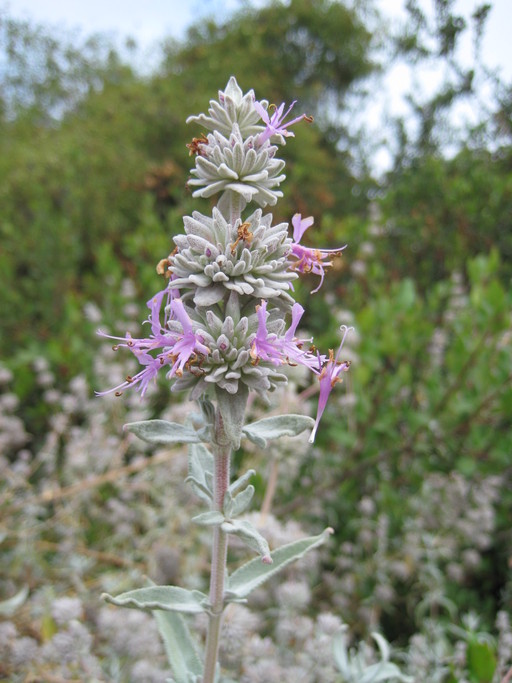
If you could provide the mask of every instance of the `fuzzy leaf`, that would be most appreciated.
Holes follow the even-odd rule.
[[[380,662],[366,666],[362,649],[358,652],[348,651],[343,631],[334,636],[333,645],[333,653],[335,662],[338,669],[347,683],[383,683],[387,681],[400,681],[404,683],[414,683],[412,678],[403,674],[397,666],[389,661],[390,651],[389,644],[379,633],[371,633],[378,646],[381,656]]]
[[[139,609],[173,611],[185,613],[199,613],[205,611],[208,601],[207,596],[199,591],[195,590],[190,591],[176,586],[153,586],[149,587],[137,589],[126,592],[116,597],[111,596],[105,593],[102,596],[107,602],[119,606]]]
[[[210,504],[213,498],[212,482],[213,480],[214,460],[213,456],[203,444],[193,444],[189,446],[188,463],[188,476],[185,481],[189,483],[194,491],[201,499]]]
[[[343,631],[337,633],[333,639],[333,654],[336,666],[341,673],[346,677],[350,672],[350,663],[348,657],[348,653],[345,641],[344,630],[345,632],[347,626],[343,625]]]
[[[250,486],[246,487],[239,495],[235,496],[235,493],[245,486],[255,473],[255,470],[250,469],[233,482],[229,487],[225,495],[223,503],[223,511],[227,519],[235,517],[242,513],[247,508],[254,493],[254,487]]]
[[[226,493],[224,500],[224,514],[229,518],[233,518],[243,513],[248,507],[251,501],[255,491],[254,486],[250,485],[243,491],[233,498],[229,489]]]
[[[222,530],[226,533],[238,536],[245,544],[260,555],[264,563],[271,564],[270,549],[267,541],[257,530],[252,524],[244,520],[232,520],[221,525]]]
[[[123,429],[133,433],[144,441],[154,444],[165,445],[171,445],[181,443],[197,443],[201,440],[195,430],[189,427],[176,423],[156,419],[144,421],[128,423],[124,425]]]
[[[187,626],[181,615],[174,612],[155,610],[154,614],[160,634],[164,642],[167,657],[173,673],[175,683],[188,683],[196,677],[202,675],[202,665]]]
[[[191,521],[199,525],[204,526],[218,526],[223,523],[225,519],[223,513],[216,511],[207,511],[209,512],[202,513],[193,517]]]
[[[232,496],[245,485],[257,472],[253,469],[249,469],[229,486],[229,491]]]
[[[246,598],[251,592],[292,562],[300,558],[307,552],[317,547],[325,542],[334,530],[327,528],[323,533],[317,536],[301,539],[281,547],[271,552],[272,564],[265,564],[257,559],[250,561],[235,571],[229,578],[227,588],[230,594],[237,598]]]
[[[222,284],[211,285],[211,284],[207,287],[198,287],[194,296],[194,303],[198,306],[212,306],[217,303],[224,297],[225,289]]]
[[[240,442],[246,405],[248,396],[248,387],[244,384],[240,383],[236,394],[231,394],[216,385],[216,396],[223,423],[224,432],[231,445],[232,448],[236,450],[240,447]]]
[[[314,420],[308,416],[293,414],[287,414],[262,419],[249,425],[244,426],[242,434],[262,449],[267,447],[267,439],[277,439],[283,436],[295,436],[301,433],[305,430],[314,426]]]

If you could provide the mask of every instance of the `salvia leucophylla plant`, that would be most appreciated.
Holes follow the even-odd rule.
[[[293,235],[290,239],[286,222],[273,225],[273,216],[262,211],[283,196],[280,190],[285,162],[277,157],[279,146],[295,135],[289,127],[310,118],[304,115],[286,122],[291,109],[256,100],[252,90],[244,95],[233,76],[216,102],[212,100],[208,112],[187,120],[208,130],[187,145],[196,161],[189,184],[195,197],[220,196],[211,216],[196,212],[184,218],[185,233],[174,238],[175,250],[156,267],[168,280],[167,286],[149,301],[148,337],[115,337],[117,347],[126,347],[135,355],[143,369],[110,391],[120,394],[129,387],[138,389],[143,396],[151,380],[163,369],[173,391],[187,391],[200,409],[185,425],[156,420],[127,424],[126,429],[152,444],[189,444],[189,485],[208,508],[192,520],[213,530],[210,594],[175,586],[150,586],[105,599],[117,605],[154,611],[163,638],[176,683],[210,683],[221,680],[217,659],[223,610],[231,602],[245,602],[250,592],[293,561],[324,542],[332,530],[270,551],[269,545],[254,526],[239,517],[248,507],[254,492],[251,469],[232,483],[230,476],[230,456],[244,438],[265,449],[268,440],[311,430],[312,443],[330,393],[350,366],[340,355],[348,328],[342,327],[343,338],[337,353],[321,354],[296,331],[305,309],[293,299],[293,282],[301,272],[319,276],[318,290],[331,259],[344,249],[313,249],[300,243],[313,218],[292,217]],[[281,371],[285,365],[303,365],[319,380],[319,400],[316,420],[304,415],[279,415],[248,424],[243,423],[249,392],[257,392],[263,399],[288,377]],[[259,556],[228,575],[226,569],[229,536],[236,536]],[[182,615],[204,613],[209,617],[204,656],[200,654]]]

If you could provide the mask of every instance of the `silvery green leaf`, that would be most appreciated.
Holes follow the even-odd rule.
[[[173,611],[185,613],[200,613],[204,611],[208,603],[208,599],[206,595],[199,591],[195,590],[189,590],[174,586],[153,586],[149,587],[132,590],[115,597],[105,593],[101,596],[108,602],[118,606],[147,610],[156,610]]]
[[[391,652],[389,644],[387,640],[380,634],[376,632],[372,632],[371,635],[377,644],[381,655],[381,661],[385,662],[389,661]]]
[[[233,516],[234,518],[233,511],[233,498],[228,490],[225,494],[223,501],[223,505],[222,509],[224,514],[224,518],[229,521]]]
[[[224,432],[231,446],[235,450],[239,448],[248,394],[248,389],[246,385],[238,383],[238,391],[234,394],[229,393],[216,385],[216,396],[223,423]]]
[[[213,477],[214,467],[214,455],[202,444],[194,444],[189,446],[188,474],[195,478],[208,484],[211,477]]]
[[[224,509],[226,516],[230,518],[235,517],[243,513],[249,506],[255,491],[254,486],[249,485],[235,497],[232,496],[232,491],[230,488],[227,493],[224,500]],[[247,474],[251,474],[255,471],[250,470]]]
[[[155,610],[154,614],[160,634],[164,642],[167,657],[173,673],[175,683],[189,683],[197,677],[202,675],[202,665],[188,628],[182,616],[175,612]]]
[[[189,427],[176,423],[170,422],[163,420],[148,420],[146,421],[134,422],[125,424],[123,429],[134,434],[143,440],[152,444],[167,445],[171,445],[181,443],[197,443],[201,440],[195,430]]]
[[[243,513],[248,507],[251,501],[255,491],[254,486],[248,485],[246,489],[245,489],[233,498],[229,490],[226,494],[224,501],[224,511],[226,516],[230,518],[235,517]]]
[[[333,654],[336,665],[339,671],[346,677],[350,674],[348,654],[345,642],[344,632],[338,632],[333,639]],[[343,626],[343,630],[346,631],[346,626]]]
[[[391,651],[388,641],[379,633],[373,631],[372,637],[377,643],[381,656],[381,662],[370,666],[365,671],[365,675],[369,676],[367,683],[379,683],[390,679],[394,680],[396,679],[405,683],[414,683],[414,679],[401,673],[397,665],[389,662]]]
[[[238,325],[240,321],[241,309],[239,297],[235,291],[231,291],[229,295],[228,299],[225,305],[225,313],[226,317],[231,317],[236,325]]]
[[[267,541],[257,530],[252,524],[245,520],[231,520],[223,523],[221,527],[224,532],[230,534],[235,535],[241,539],[245,544],[260,555],[264,563],[269,564],[272,562],[270,555],[270,549]]]
[[[194,295],[194,303],[198,306],[209,307],[219,302],[223,297],[225,293],[225,288],[220,284],[215,285],[211,285],[207,287],[201,287],[197,289]]]
[[[390,651],[389,643],[379,634],[372,632],[372,636],[377,643],[382,657],[381,661],[375,664],[366,665],[364,653],[364,645],[356,651],[348,653],[343,632],[335,636],[333,643],[333,653],[335,662],[346,683],[380,683],[384,681],[401,681],[405,683],[413,683],[414,679],[401,673],[398,667],[389,661]]]
[[[330,527],[317,536],[300,539],[275,550],[270,553],[273,564],[264,564],[258,559],[252,560],[235,571],[229,578],[227,588],[229,592],[238,598],[247,597],[251,592],[292,562],[300,558],[306,553],[324,543],[333,531]]]
[[[214,465],[214,457],[203,444],[192,444],[189,446],[188,465],[188,475],[185,481],[190,484],[196,495],[209,504],[213,498],[213,486],[212,488]]]
[[[191,521],[199,525],[204,526],[218,526],[222,524],[225,519],[224,515],[220,512],[216,511],[207,511],[209,512],[202,513],[193,517]]]
[[[292,414],[264,418],[249,425],[244,426],[243,430],[243,434],[259,447],[264,448],[267,446],[267,439],[276,439],[285,436],[295,436],[301,433],[305,430],[314,426],[314,420],[308,416]]]
[[[204,486],[198,481],[192,477],[189,476],[185,479],[186,483],[189,483],[193,491],[200,499],[209,504],[213,501],[213,495],[210,488],[209,489]]]
[[[245,485],[256,473],[254,469],[250,469],[240,477],[233,482],[229,487],[229,491],[232,496]]]
[[[211,441],[211,436],[212,430],[211,425],[207,425],[197,430],[197,434],[200,440],[204,442],[208,442]]]
[[[1,602],[0,603],[0,615],[5,616],[10,616],[14,614],[18,608],[22,606],[28,597],[29,591],[28,587],[24,586],[20,591],[10,598]]]

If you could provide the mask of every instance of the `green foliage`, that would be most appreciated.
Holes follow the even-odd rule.
[[[2,205],[0,266],[3,276],[0,289],[3,305],[0,351],[13,365],[19,348],[26,348],[32,359],[44,352],[64,380],[79,371],[90,373],[94,349],[94,326],[83,320],[84,303],[97,302],[116,328],[121,280],[127,276],[134,280],[141,303],[161,286],[153,269],[172,249],[171,237],[182,229],[182,216],[195,208],[184,186],[190,165],[183,141],[199,132],[186,127],[183,102],[190,113],[204,108],[204,92],[211,92],[211,83],[224,84],[231,73],[239,74],[243,85],[256,85],[257,92],[279,101],[301,98],[300,108],[316,114],[321,127],[302,125],[303,145],[293,147],[289,160],[292,185],[287,189],[288,204],[282,204],[280,219],[319,204],[338,210],[353,202],[350,191],[354,181],[347,169],[345,154],[336,151],[321,109],[336,94],[339,105],[353,81],[363,77],[372,68],[368,56],[370,35],[355,13],[338,4],[324,1],[312,3],[294,2],[288,9],[279,2],[253,12],[249,21],[242,13],[226,25],[200,24],[190,32],[189,43],[169,48],[160,71],[144,78],[125,66],[110,44],[97,38],[86,43],[57,38],[41,29],[5,18],[0,26],[7,63],[5,92],[8,96],[0,141],[0,181]],[[316,63],[306,65],[301,41],[307,36]],[[206,62],[201,56],[206,49],[211,56]],[[261,52],[263,44],[273,50]]]
[[[287,3],[272,2],[260,9],[246,9],[232,17],[227,24],[217,24],[212,19],[201,22],[189,29],[187,47],[169,45],[164,66],[171,74],[181,70],[189,83],[226,82],[235,71],[243,89],[246,82],[258,84],[258,89],[272,102],[299,100],[300,106],[308,109],[324,123],[330,118],[325,106],[329,99],[341,107],[352,83],[366,76],[373,68],[368,52],[371,35],[356,13],[340,3],[329,0],[293,0]]]
[[[125,77],[130,70],[120,59],[109,43],[97,35],[86,39],[77,35],[56,35],[55,30],[50,33],[45,28],[10,18],[5,8],[0,8],[0,49],[5,59],[0,77],[1,92],[0,113],[3,122],[17,119],[30,125],[32,121],[47,123],[59,117],[63,111],[73,107],[87,94],[99,89],[105,81],[115,82]]]
[[[496,137],[488,112],[489,98],[478,85],[484,80],[488,80],[489,74],[480,54],[485,25],[491,9],[487,4],[476,6],[471,16],[467,18],[458,13],[460,9],[453,0],[435,0],[432,17],[423,12],[417,0],[409,0],[405,5],[408,19],[393,38],[395,58],[405,58],[406,63],[413,63],[417,72],[425,76],[435,63],[442,82],[433,90],[415,87],[406,96],[410,116],[396,119],[396,138],[395,171],[413,161],[432,154],[441,153],[446,146],[452,146],[456,140],[460,147],[469,139],[473,140],[482,135],[487,135],[488,144],[495,143]],[[456,105],[468,105],[480,116],[476,126],[459,126],[460,114],[453,115]],[[469,60],[460,61],[457,50],[464,39],[472,41],[473,50]],[[498,82],[495,74],[491,79],[495,89]],[[409,125],[413,119],[416,126]]]
[[[511,415],[512,348],[510,344],[510,315],[512,296],[499,281],[501,266],[496,250],[487,257],[481,255],[468,263],[469,291],[467,295],[459,280],[437,283],[422,297],[411,278],[393,282],[386,288],[381,282],[368,283],[371,292],[364,305],[360,300],[355,305],[355,326],[360,336],[356,359],[352,366],[343,406],[330,403],[327,408],[318,434],[326,469],[318,469],[316,462],[304,461],[297,478],[289,487],[294,499],[301,481],[309,481],[311,485],[301,488],[303,500],[323,495],[327,510],[323,519],[337,527],[336,520],[352,519],[354,501],[363,496],[371,500],[390,518],[396,535],[401,538],[412,510],[403,502],[412,499],[430,473],[458,473],[473,483],[508,468]],[[462,588],[455,582],[448,582],[445,595],[461,610],[470,610],[475,605],[490,618],[498,606],[506,575],[501,546],[491,544],[487,553],[488,559],[476,568],[473,579]],[[498,534],[505,531],[512,498],[504,494],[498,505]],[[353,589],[359,600],[371,601],[373,579]],[[353,540],[354,528],[344,526],[339,530],[340,540]],[[408,604],[415,590],[410,585],[392,609],[397,610],[402,599]],[[503,567],[502,574],[496,574],[496,563]],[[495,582],[490,583],[489,570],[494,573]]]
[[[491,683],[496,667],[496,659],[493,648],[488,642],[480,642],[476,639],[469,642],[467,655],[469,674],[470,672],[470,680],[475,683]]]
[[[455,270],[465,274],[467,261],[478,254],[486,254],[494,247],[502,256],[500,271],[502,282],[506,283],[512,275],[512,232],[511,228],[512,202],[512,173],[510,149],[497,156],[483,150],[478,151],[464,149],[450,161],[437,156],[426,156],[396,176],[382,203],[387,239],[381,242],[377,254],[389,277],[397,279],[406,276],[415,278],[422,292],[427,292],[432,283],[445,278]]]

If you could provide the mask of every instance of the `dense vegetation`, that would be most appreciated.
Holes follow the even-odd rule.
[[[448,0],[437,0],[434,23],[427,21],[414,1],[408,3],[409,21],[394,38],[381,32],[376,14],[325,0],[292,0],[238,13],[224,24],[204,19],[191,28],[184,43],[167,42],[158,68],[144,77],[105,40],[53,35],[0,13],[1,84],[0,105],[0,298],[0,465],[0,541],[5,560],[0,571],[0,602],[25,584],[32,594],[22,607],[0,609],[0,679],[18,682],[33,674],[90,680],[165,681],[159,667],[148,673],[137,660],[159,661],[161,650],[121,642],[120,629],[96,595],[121,582],[130,588],[144,572],[164,582],[188,573],[201,582],[204,560],[197,536],[183,537],[193,500],[176,483],[183,468],[183,454],[138,457],[144,449],[121,436],[123,421],[189,411],[179,402],[169,409],[164,381],[142,406],[137,396],[99,402],[92,390],[112,386],[133,369],[129,361],[112,355],[94,335],[98,325],[120,335],[146,317],[144,303],[161,285],[154,267],[172,249],[172,236],[182,230],[182,216],[199,207],[185,187],[190,165],[185,142],[198,132],[187,127],[184,118],[205,109],[209,97],[234,73],[242,87],[277,103],[299,99],[298,107],[315,117],[286,148],[288,179],[278,218],[289,221],[294,212],[316,216],[317,245],[349,245],[320,292],[310,297],[314,276],[302,279],[296,290],[310,304],[306,325],[321,344],[335,346],[337,324],[348,323],[357,327],[349,348],[353,363],[347,387],[329,407],[313,454],[293,445],[287,454],[287,473],[270,502],[264,476],[255,483],[264,509],[272,508],[267,533],[274,539],[331,525],[337,530],[331,549],[310,566],[307,584],[296,570],[288,579],[288,590],[303,595],[293,615],[277,608],[258,619],[244,613],[233,632],[243,644],[254,629],[275,639],[266,678],[257,679],[249,652],[223,654],[242,681],[284,680],[275,662],[305,648],[294,624],[314,631],[303,669],[322,651],[329,660],[327,613],[343,619],[358,638],[378,629],[403,652],[405,667],[421,681],[497,683],[512,665],[512,633],[509,622],[512,495],[510,453],[512,422],[512,164],[511,87],[488,73],[479,61],[464,69],[457,61],[457,44],[466,31],[481,37],[489,7],[475,8],[472,26],[466,26]],[[389,133],[394,164],[385,177],[376,178],[365,156],[372,145],[357,128],[358,109],[369,105],[365,92],[394,53],[394,58],[443,65],[447,78],[431,97],[411,96],[411,121],[395,121]],[[259,471],[276,475],[285,468],[276,452],[268,465],[261,453],[241,450],[236,463],[256,462]],[[311,391],[297,378],[286,400],[302,409]],[[453,116],[461,102],[469,102],[479,119],[462,128]],[[320,659],[307,681],[340,681]],[[74,641],[75,660],[61,661],[58,635]],[[64,593],[73,601],[69,619],[62,617]],[[137,615],[133,629],[150,627]],[[479,90],[485,79],[485,107]],[[278,592],[266,597],[280,605]]]

